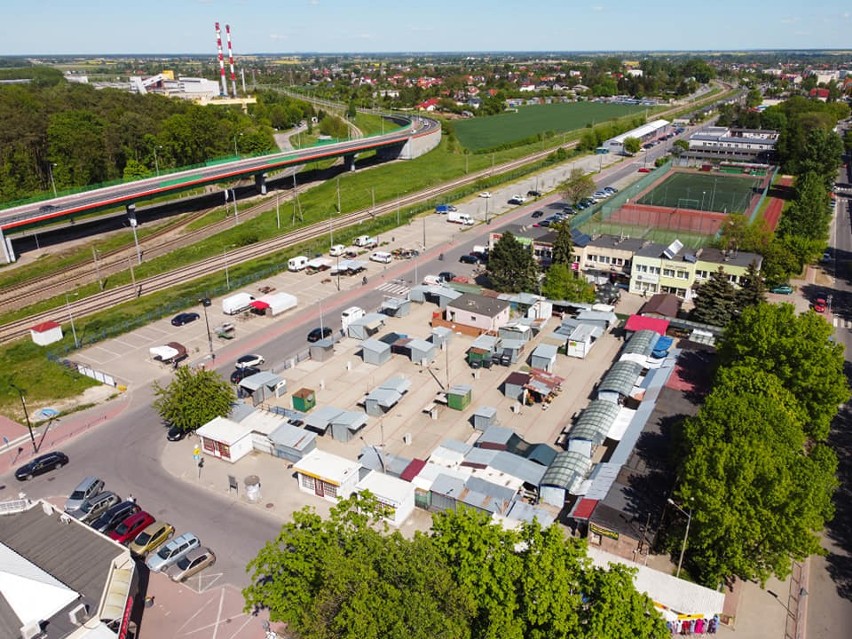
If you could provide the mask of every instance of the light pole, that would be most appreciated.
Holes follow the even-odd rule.
[[[227,252],[228,248],[226,246],[223,250],[223,258],[225,262],[226,289],[226,290],[230,290],[229,269],[227,256]]]
[[[161,149],[164,147],[160,146],[155,146],[153,149],[154,156],[155,162],[155,171],[158,178],[160,174],[158,162],[158,158],[157,149]]]
[[[26,421],[34,452],[38,452],[37,446],[35,441],[31,422],[29,417],[24,395],[23,391],[16,385],[10,382],[10,386],[16,390],[19,394]]]
[[[69,297],[69,293],[65,294],[66,301],[66,305],[72,330],[75,348],[79,348],[79,343],[77,337],[75,326],[70,304]],[[79,294],[76,292],[72,295],[76,297]]]
[[[703,212],[704,208],[704,203],[705,199],[706,191],[702,191],[701,209]]]
[[[202,305],[204,314],[207,333],[210,355],[212,360],[215,360],[215,354],[213,351],[213,346],[212,337],[210,329],[208,316],[207,309],[212,303],[208,297],[205,297],[198,300]]]
[[[677,567],[676,578],[679,578],[682,566],[691,520],[691,507],[688,511],[686,511],[670,498],[667,499],[668,504],[673,506],[681,513],[687,517],[687,524]]]
[[[55,199],[57,196],[57,191],[56,187],[52,168],[58,165],[54,163],[48,163],[49,174],[50,180],[54,197]]]
[[[104,288],[99,269],[99,251],[92,245],[92,251],[96,274],[99,284],[99,289],[102,290]]]

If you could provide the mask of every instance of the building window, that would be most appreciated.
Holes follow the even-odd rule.
[[[678,270],[677,273],[677,277],[680,279],[689,279],[689,273],[686,271]]]
[[[648,271],[650,274],[659,275],[660,273],[660,267],[648,267]]]
[[[697,270],[696,273],[696,279],[706,279],[710,276],[709,275],[708,271],[702,270]]]
[[[667,268],[663,269],[663,276],[666,277],[674,277],[675,273],[674,269],[670,269]]]
[[[315,482],[314,478],[306,475],[300,475],[300,481],[303,488],[307,490],[314,491],[315,487]]]

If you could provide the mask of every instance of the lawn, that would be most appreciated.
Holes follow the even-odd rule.
[[[673,172],[669,177],[639,200],[638,204],[732,213],[743,213],[762,183],[761,178],[725,176],[718,174],[712,174],[688,172]]]
[[[456,121],[455,126],[457,137],[463,146],[473,151],[495,147],[531,137],[547,131],[560,133],[580,129],[586,126],[646,111],[649,107],[589,102],[578,102],[519,107],[517,111],[492,116]]]

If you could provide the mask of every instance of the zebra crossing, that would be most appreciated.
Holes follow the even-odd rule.
[[[847,319],[835,316],[832,323],[835,328],[852,328],[852,320]]]
[[[388,294],[394,297],[402,297],[407,296],[410,291],[410,287],[397,281],[390,281],[382,284],[375,289]]]

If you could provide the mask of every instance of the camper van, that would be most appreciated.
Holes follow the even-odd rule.
[[[345,309],[341,314],[341,324],[343,332],[345,333],[351,323],[365,316],[365,312],[362,308],[355,306]]]
[[[346,251],[346,246],[339,244],[335,244],[330,247],[329,255],[333,257],[338,257],[344,255]]]
[[[307,257],[303,256],[298,256],[288,260],[288,270],[292,272],[297,272],[301,271],[305,269],[309,261]]]
[[[387,264],[392,263],[393,257],[391,253],[380,251],[378,251],[371,254],[370,259],[372,261]]]

